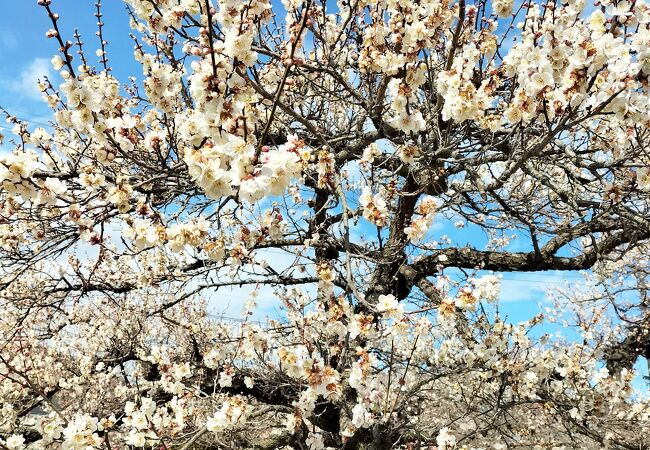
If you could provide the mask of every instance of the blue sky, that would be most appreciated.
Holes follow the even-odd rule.
[[[0,60],[4,61],[0,66],[0,105],[18,117],[42,123],[46,122],[49,116],[49,109],[40,99],[40,94],[36,85],[36,80],[44,75],[53,76],[50,60],[59,49],[55,39],[47,39],[44,34],[52,27],[44,8],[37,5],[36,0],[19,0],[5,6],[0,17]],[[105,0],[103,8],[105,27],[105,39],[109,41],[108,52],[116,55],[113,61],[116,75],[123,79],[130,74],[140,75],[139,68],[132,66],[132,42],[128,35],[130,31],[128,18],[122,0]],[[91,63],[97,63],[96,51],[100,39],[95,35],[96,25],[94,0],[53,0],[51,8],[60,15],[59,24],[64,39],[73,41],[74,28],[78,27],[86,48],[86,56]]]
[[[50,59],[58,50],[58,45],[54,39],[46,39],[45,34],[51,25],[44,9],[38,6],[35,0],[18,0],[5,7],[0,17],[0,57],[3,63],[0,67],[0,105],[13,114],[36,125],[45,125],[50,117],[50,110],[42,101],[35,82],[46,74],[55,84],[59,81],[51,68]],[[513,322],[527,320],[543,310],[547,289],[574,283],[581,278],[577,273],[545,272],[541,273],[504,274],[500,307],[501,314]],[[129,36],[129,21],[123,2],[119,0],[104,0],[104,37],[109,43],[107,50],[113,72],[123,83],[130,76],[142,77],[140,66],[132,59],[133,43]],[[60,15],[59,26],[64,40],[73,40],[74,27],[79,28],[85,47],[86,56],[91,64],[98,64],[98,57],[94,54],[100,42],[95,34],[96,25],[94,0],[53,0],[52,9]],[[437,239],[442,235],[448,235],[454,244],[464,245],[468,243],[479,246],[485,242],[485,237],[470,227],[462,230],[455,229],[450,221],[439,222],[431,234],[432,238]],[[231,300],[225,309],[228,315],[236,315],[250,288],[226,294]],[[519,241],[513,244],[512,250],[529,250],[525,236],[519,236]],[[265,310],[271,314],[277,307],[269,305]],[[5,122],[0,122],[0,130],[6,127]],[[550,327],[542,331],[551,331]]]

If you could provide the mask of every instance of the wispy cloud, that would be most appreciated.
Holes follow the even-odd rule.
[[[41,92],[38,86],[38,81],[42,80],[46,77],[52,79],[52,73],[49,61],[45,58],[35,58],[13,79],[5,81],[6,86],[12,91],[21,96],[33,100],[41,100]]]
[[[540,301],[545,299],[546,293],[550,290],[565,287],[571,280],[575,281],[575,274],[574,278],[570,278],[565,274],[553,272],[537,273],[532,272],[521,274],[508,274],[502,278],[501,285],[501,289],[500,302]]]

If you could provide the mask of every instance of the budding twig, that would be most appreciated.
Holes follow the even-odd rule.
[[[72,55],[69,52],[69,48],[73,45],[69,41],[64,43],[59,30],[57,23],[59,16],[58,14],[52,12],[51,7],[50,9],[51,0],[39,0],[37,3],[45,8],[52,23],[53,29],[47,32],[47,36],[56,38],[60,45],[60,50],[64,56],[64,61],[72,77],[77,77],[71,63],[73,59]]]

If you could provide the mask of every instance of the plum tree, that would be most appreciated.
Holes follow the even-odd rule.
[[[648,296],[650,218],[650,101],[650,7],[642,0],[559,1],[465,0],[281,0],[126,0],[138,75],[123,81],[112,75],[100,1],[97,5],[98,61],[92,62],[78,32],[69,41],[51,0],[38,1],[53,23],[46,35],[60,47],[51,61],[62,83],[42,79],[43,98],[54,111],[50,127],[36,128],[6,112],[11,128],[0,162],[0,449],[174,448],[415,449],[650,449],[650,403],[635,386],[635,362],[650,355]],[[518,324],[508,320],[499,308],[501,274],[547,271],[581,274],[582,280],[555,292],[549,311]],[[214,317],[211,311],[233,299],[232,286],[249,291],[236,318]],[[548,320],[565,329],[564,337],[551,334]]]

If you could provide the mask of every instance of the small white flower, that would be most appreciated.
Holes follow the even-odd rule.
[[[129,434],[125,441],[128,445],[131,445],[135,447],[144,447],[146,442],[145,435],[143,432],[135,432],[137,433],[133,433]]]
[[[353,417],[352,418],[352,423],[355,427],[360,428],[365,426],[371,418],[371,415],[362,404],[356,404],[352,410]]]
[[[306,438],[306,443],[308,446],[310,450],[321,450],[325,448],[322,434],[318,433],[310,433],[307,439]]]
[[[51,63],[54,69],[56,70],[60,70],[64,65],[65,64],[63,59],[61,56],[57,55],[56,55],[51,59]]]
[[[398,302],[396,298],[392,295],[381,295],[378,297],[377,310],[380,312],[390,311],[396,309],[398,306]]]
[[[456,444],[456,437],[450,432],[449,428],[445,427],[440,429],[439,433],[436,439],[436,442],[440,450],[444,450],[453,448]]]
[[[21,435],[13,434],[6,440],[6,446],[11,449],[19,449],[24,447],[25,438]]]

